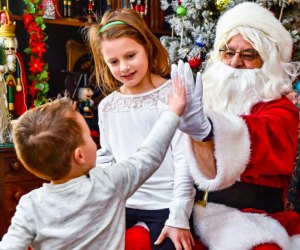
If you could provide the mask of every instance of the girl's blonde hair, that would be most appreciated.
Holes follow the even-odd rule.
[[[86,39],[92,52],[95,65],[95,75],[97,84],[105,94],[114,91],[119,88],[121,83],[114,78],[105,62],[103,58],[101,46],[103,41],[124,37],[128,37],[134,40],[143,46],[148,57],[148,63],[149,67],[148,74],[155,74],[165,78],[170,73],[169,58],[168,53],[159,40],[149,29],[139,13],[131,9],[126,8],[120,10],[110,11],[106,12],[102,18],[100,23],[89,26],[83,31],[86,33]],[[113,25],[106,25],[113,22],[116,23]],[[115,22],[116,21],[122,21],[120,22]]]

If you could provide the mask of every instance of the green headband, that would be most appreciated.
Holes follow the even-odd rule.
[[[99,31],[99,33],[101,33],[107,29],[109,27],[116,25],[123,24],[127,24],[125,22],[121,21],[113,21],[111,22],[110,22],[104,25]]]

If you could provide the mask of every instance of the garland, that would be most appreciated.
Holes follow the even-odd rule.
[[[45,42],[47,39],[46,33],[44,31],[46,27],[43,17],[44,12],[42,8],[42,0],[24,0],[27,7],[24,11],[23,18],[24,26],[27,31],[29,35],[29,46],[23,51],[29,55],[30,59],[28,64],[30,72],[28,78],[31,82],[29,85],[29,96],[33,107],[34,106],[38,106],[48,101],[46,94],[49,90],[49,86],[48,81],[49,77],[48,70],[48,64],[43,61],[43,56],[46,51],[46,46]]]

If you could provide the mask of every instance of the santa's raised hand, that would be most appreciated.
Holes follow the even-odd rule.
[[[203,107],[202,100],[203,93],[202,78],[200,73],[198,71],[196,79],[196,84],[194,78],[193,73],[188,63],[184,63],[181,59],[178,63],[178,65],[172,64],[171,75],[172,81],[178,81],[178,76],[180,76],[183,81],[185,85],[186,90],[187,102],[184,113],[181,117],[179,128],[182,131],[190,135],[194,139],[198,141],[202,141],[207,138],[210,133],[212,128],[210,122],[207,117],[203,111]]]

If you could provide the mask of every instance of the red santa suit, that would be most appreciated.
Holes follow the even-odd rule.
[[[299,118],[297,109],[285,96],[280,99],[255,105],[252,109],[250,114],[240,116],[229,114],[223,114],[212,111],[207,112],[208,117],[212,121],[215,147],[214,154],[216,161],[217,174],[214,179],[208,179],[202,174],[197,162],[190,139],[188,139],[188,159],[190,164],[191,172],[198,189],[208,191],[208,201],[210,196],[210,191],[226,189],[235,183],[240,182],[276,188],[282,188],[282,205],[284,203],[289,182],[293,171],[295,156],[297,148],[298,128]],[[283,249],[300,249],[300,224],[299,215],[294,212],[278,212],[270,214],[252,207],[246,207],[241,210],[218,203],[208,202],[205,207],[195,204],[194,213],[195,232],[203,243],[211,249],[250,249],[260,244],[268,242],[276,243]]]

